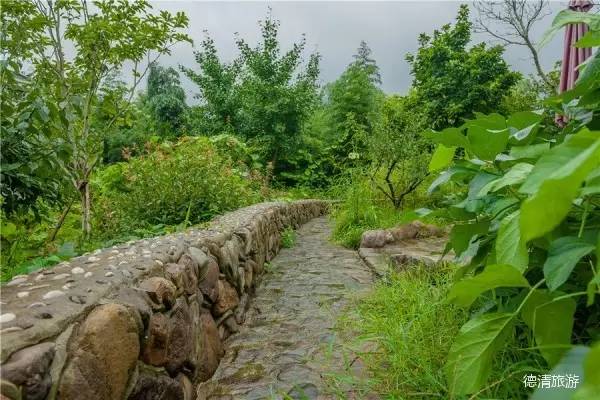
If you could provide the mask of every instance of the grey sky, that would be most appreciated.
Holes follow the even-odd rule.
[[[317,50],[322,56],[321,71],[321,82],[325,83],[336,79],[351,61],[360,41],[365,40],[372,49],[374,57],[380,68],[383,82],[382,87],[387,93],[405,93],[412,81],[404,54],[416,51],[419,32],[430,32],[446,23],[454,21],[460,2],[456,1],[334,2],[313,1],[309,2],[209,2],[189,1],[153,1],[153,7],[173,11],[184,11],[189,17],[190,21],[188,33],[198,45],[202,39],[204,30],[208,30],[214,40],[222,58],[226,60],[232,60],[237,54],[234,38],[234,31],[238,33],[250,43],[255,45],[260,35],[257,21],[264,18],[270,5],[274,18],[281,20],[280,41],[285,49],[306,34],[307,51]],[[195,67],[193,47],[187,43],[176,46],[171,56],[163,56],[159,62],[163,65],[176,66],[180,64]],[[533,68],[526,49],[512,46],[507,48],[505,58],[513,68],[524,73],[533,73]],[[558,35],[541,53],[542,65],[548,70],[561,57],[562,36]],[[553,14],[540,23],[535,35],[540,37],[553,20]],[[554,14],[566,7],[566,2],[556,2],[550,4]],[[492,42],[488,36],[475,34],[473,42]],[[193,84],[183,79],[188,95],[197,92]]]

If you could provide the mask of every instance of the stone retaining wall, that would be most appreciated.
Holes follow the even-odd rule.
[[[326,212],[327,203],[316,199],[288,203],[262,203],[229,213],[213,221],[207,230],[191,229],[181,233],[133,242],[98,251],[25,276],[16,277],[1,289],[0,344],[1,399],[89,399],[194,399],[194,385],[208,379],[214,373],[224,352],[222,342],[243,323],[251,294],[265,263],[271,260],[280,249],[281,231],[288,226],[297,227],[307,221]]]

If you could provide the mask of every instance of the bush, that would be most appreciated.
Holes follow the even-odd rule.
[[[128,162],[115,164],[104,169],[95,180],[98,196],[95,213],[97,221],[96,227],[113,237],[116,232],[130,231],[135,228],[145,228],[157,225],[192,224],[207,220],[217,214],[262,200],[259,191],[261,183],[256,173],[250,174],[235,167],[230,159],[219,153],[209,139],[204,137],[184,137],[176,145],[167,142],[157,146],[146,155],[132,159]]]

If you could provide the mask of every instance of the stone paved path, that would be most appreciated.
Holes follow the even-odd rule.
[[[341,361],[335,356],[340,353],[332,346],[334,335],[332,330],[336,317],[350,296],[369,288],[372,282],[372,274],[355,252],[333,244],[329,241],[330,229],[327,217],[320,217],[309,222],[298,230],[296,244],[291,248],[282,250],[269,267],[270,271],[264,275],[250,306],[245,324],[241,326],[240,332],[230,337],[226,343],[227,352],[213,378],[198,388],[198,399],[331,399],[336,398],[328,392],[322,375],[341,366]]]

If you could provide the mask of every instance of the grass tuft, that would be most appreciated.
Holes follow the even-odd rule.
[[[470,313],[449,303],[445,299],[452,282],[452,276],[456,266],[448,265],[435,268],[419,266],[401,273],[393,273],[376,284],[375,288],[365,296],[355,299],[339,319],[336,327],[338,339],[345,364],[344,371],[332,373],[327,377],[331,390],[343,398],[350,390],[356,398],[368,399],[374,393],[385,399],[450,399],[444,371],[447,354],[460,328],[468,319]],[[486,389],[471,398],[476,399],[491,398],[502,399],[527,398],[521,379],[525,373],[535,373],[542,370],[540,361],[518,349],[517,338],[494,359],[492,376]]]
[[[291,248],[295,245],[297,237],[296,238],[296,233],[294,229],[290,227],[287,227],[282,231],[281,236],[281,243],[283,248]]]

